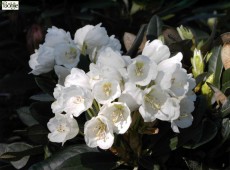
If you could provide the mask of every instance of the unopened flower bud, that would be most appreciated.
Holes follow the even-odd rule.
[[[192,72],[195,78],[196,77],[199,75],[204,72],[204,63],[202,55],[200,50],[195,49],[194,52],[194,54],[192,58],[191,57],[192,68],[193,66],[192,71]]]

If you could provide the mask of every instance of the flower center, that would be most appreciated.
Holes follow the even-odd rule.
[[[98,118],[99,123],[97,125],[94,130],[96,132],[96,136],[98,140],[104,140],[105,142],[106,138],[106,129],[107,129],[105,124],[99,119]]]
[[[124,113],[123,108],[123,106],[121,105],[115,105],[116,110],[114,112],[113,110],[112,116],[112,120],[115,124],[116,123],[121,120],[124,120],[123,113]]]
[[[74,96],[73,103],[77,104],[81,104],[84,103],[84,98],[81,96],[76,96],[75,98]]]
[[[159,100],[149,94],[146,94],[144,97],[144,99],[146,102],[150,104],[153,109],[160,110],[161,109],[161,105]]]
[[[103,90],[107,97],[110,96],[110,95],[112,91],[111,86],[112,88],[112,84],[108,82],[106,83],[104,83],[103,86]]]
[[[135,66],[136,66],[135,70],[136,76],[141,77],[139,76],[143,75],[143,71],[144,63],[142,62],[136,62]]]
[[[72,61],[72,60],[76,59],[77,55],[77,52],[75,48],[71,47],[70,47],[68,52],[65,52],[65,56],[67,59]]]
[[[66,126],[62,124],[61,124],[57,127],[57,131],[61,133],[66,131]]]

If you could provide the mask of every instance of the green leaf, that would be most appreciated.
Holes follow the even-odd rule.
[[[61,8],[59,9],[45,10],[43,13],[42,11],[41,18],[43,18],[56,17],[64,13],[65,12],[65,8]]]
[[[224,91],[222,92],[226,94],[228,89],[230,89],[230,81],[227,82],[226,81],[223,85],[222,83],[222,89],[220,90]]]
[[[206,80],[210,75],[210,73],[206,72],[204,72],[202,73],[195,78],[196,82],[196,84],[198,84]]]
[[[43,90],[44,92],[49,94],[49,95],[53,96],[53,92],[55,87],[56,87],[56,82],[55,82],[49,78],[47,77],[35,77],[35,80],[39,88]]]
[[[110,153],[104,152],[90,152],[86,153],[82,153],[76,156],[70,158],[61,164],[61,166],[56,169],[59,170],[74,170],[78,169],[83,170],[108,170],[113,168],[117,166],[117,157],[116,157]]]
[[[47,123],[51,117],[54,117],[54,113],[53,115],[51,108],[51,103],[47,102],[38,102],[31,104],[30,109],[30,111],[32,115],[39,123],[45,127],[47,126]]]
[[[37,124],[38,124],[38,121],[34,119],[32,115],[31,114],[29,107],[25,107],[27,106],[23,107],[22,107],[18,109],[17,110],[18,115],[21,120],[25,125],[30,126]]]
[[[155,15],[150,19],[150,23],[149,21],[147,28],[146,33],[147,40],[150,40],[151,41],[158,38],[161,34],[162,30],[162,22],[160,18],[156,15]]]
[[[145,24],[146,25],[142,25],[137,35],[136,34],[136,38],[133,43],[129,51],[127,51],[126,55],[128,55],[132,57],[133,58],[136,54],[140,45],[141,45],[144,35],[145,31],[146,31],[147,25]]]
[[[30,97],[30,99],[38,101],[42,101],[46,102],[53,101],[55,100],[52,95],[51,97],[50,95],[45,93],[40,93],[42,94],[37,94]]]
[[[39,154],[43,152],[43,146],[37,146],[33,147],[30,145],[25,143],[19,142],[15,143],[13,143],[8,145],[6,151],[6,152],[1,155],[0,156],[0,160],[5,161],[17,161],[21,159],[26,156],[34,155]]]
[[[110,0],[100,0],[96,1],[91,1],[80,4],[81,8],[85,8],[96,9],[103,9],[113,6],[117,5],[116,4],[114,1]]]
[[[202,122],[202,126],[201,129],[196,129],[197,131],[201,131],[201,135],[199,140],[197,141],[192,140],[192,141],[188,143],[183,147],[191,149],[196,149],[196,148],[205,144],[213,139],[216,135],[218,131],[218,129],[215,123],[208,119],[204,119]]]
[[[30,167],[29,170],[53,170],[57,168],[64,162],[70,158],[74,156],[78,155],[82,153],[91,152],[95,152],[98,150],[89,147],[85,145],[75,145],[77,146],[72,146],[65,148],[62,150],[54,154],[49,158],[41,162],[35,164]]]
[[[210,58],[208,64],[209,62],[208,67],[208,72],[210,73],[214,73],[214,79],[213,84],[218,88],[220,88],[220,80],[223,68],[223,66],[220,54],[221,52],[221,46],[217,46],[212,49],[212,54]]]
[[[39,124],[35,125],[34,125],[28,128],[27,131],[28,138],[33,142],[37,144],[45,144],[49,141],[48,140],[47,136],[49,132],[48,131],[48,130]]]
[[[224,70],[222,80],[222,84],[223,84],[230,81],[230,68],[226,70]]]
[[[222,107],[221,109],[221,113],[222,117],[225,117],[229,115],[230,113],[230,96],[228,96],[227,101]]]

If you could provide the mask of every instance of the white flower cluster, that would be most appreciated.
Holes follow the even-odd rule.
[[[55,101],[52,105],[52,109],[56,116],[48,122],[48,127],[51,132],[48,137],[51,142],[64,142],[74,137],[78,134],[79,130],[77,122],[74,118],[86,111],[91,114],[91,118],[85,123],[84,130],[84,135],[86,143],[89,147],[99,147],[103,149],[108,149],[113,145],[114,139],[114,133],[119,134],[124,134],[129,128],[132,122],[131,115],[132,111],[138,111],[145,122],[151,122],[157,119],[170,122],[174,132],[179,132],[178,127],[183,128],[189,127],[192,123],[193,119],[191,113],[194,109],[194,103],[196,96],[192,90],[195,86],[195,81],[192,77],[182,66],[182,56],[181,52],[171,58],[169,48],[159,40],[155,40],[151,42],[147,41],[141,54],[132,59],[128,56],[122,56],[120,50],[121,46],[119,41],[113,36],[109,37],[105,29],[99,25],[94,26],[88,25],[76,31],[74,41],[71,40],[69,34],[61,30],[54,27],[48,31],[44,44],[31,56],[30,65],[33,70],[32,74],[40,74],[50,71],[56,64],[60,67],[72,68],[70,73],[65,72],[66,78],[61,80],[54,90],[54,95]],[[88,54],[92,62],[89,67],[89,72],[86,73],[82,70],[75,67],[79,61],[79,53]]]

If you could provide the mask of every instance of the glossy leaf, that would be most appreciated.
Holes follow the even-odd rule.
[[[47,102],[56,100],[54,98],[48,94],[44,93],[40,93],[42,94],[37,94],[30,97],[30,99],[38,101],[42,101]]]
[[[230,95],[227,99],[227,102],[223,105],[221,109],[221,113],[222,117],[225,117],[229,115],[230,113]]]
[[[97,152],[97,149],[88,147],[89,146],[83,145],[78,145],[74,146],[70,146],[52,155],[53,156],[41,162],[35,164],[30,167],[29,170],[44,170],[44,169],[48,170],[52,170],[56,169],[63,163],[70,158],[78,155],[82,153],[93,152]]]
[[[129,51],[127,51],[126,55],[128,55],[132,57],[133,57],[135,56],[137,51],[138,51],[138,49],[142,42],[144,36],[145,30],[146,32],[147,25],[142,25],[137,35],[136,34],[136,38],[133,43]]]
[[[151,41],[158,38],[161,34],[162,30],[162,22],[160,18],[156,15],[155,15],[150,19],[150,23],[149,21],[147,28],[146,33],[147,40],[150,40]]]
[[[31,114],[29,107],[28,107],[24,106],[26,107],[22,107],[18,109],[17,108],[17,112],[19,116],[19,117],[24,124],[28,126],[32,126],[39,123],[38,122],[38,121],[34,119],[32,115]]]
[[[37,102],[32,104],[31,103],[30,110],[30,111],[32,115],[39,123],[45,127],[46,127],[47,122],[48,122],[51,117],[54,117],[54,113],[53,115],[51,108],[51,103],[47,102]]]
[[[218,88],[220,88],[220,79],[222,72],[223,66],[220,55],[221,50],[221,46],[217,46],[219,47],[214,47],[212,51],[212,54],[209,60],[208,68],[208,72],[213,73],[214,73],[214,80],[213,84]]]
[[[78,169],[85,170],[98,170],[98,169],[102,170],[106,170],[111,169],[117,166],[117,157],[116,157],[110,153],[102,152],[89,152],[87,153],[82,153],[76,156],[70,158],[63,162],[60,167],[57,168],[57,170],[74,170]]]
[[[53,92],[55,87],[56,87],[56,82],[52,81],[51,79],[47,77],[48,78],[44,77],[35,77],[35,80],[39,88],[41,88],[44,92],[49,94],[49,95],[53,96]]]
[[[47,134],[48,136],[49,131],[45,128],[39,124],[37,125],[35,125],[28,128],[27,131],[28,138],[33,142],[37,144],[46,144],[48,141]]]

